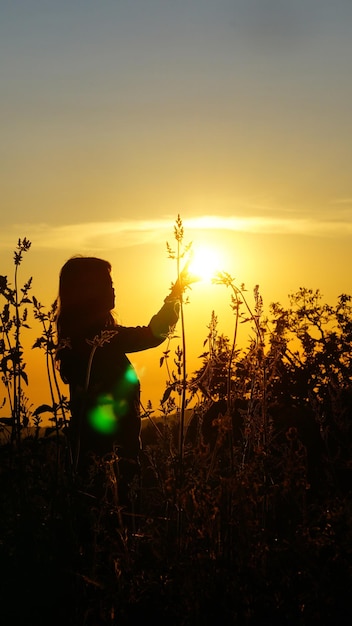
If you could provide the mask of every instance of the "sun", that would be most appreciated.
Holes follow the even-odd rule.
[[[188,270],[190,274],[205,282],[210,282],[216,273],[222,270],[223,259],[220,251],[212,246],[199,245],[193,248],[190,261],[188,266]]]

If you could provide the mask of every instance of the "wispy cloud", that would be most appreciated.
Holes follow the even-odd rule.
[[[336,199],[331,203],[334,205],[340,205],[348,207],[350,210],[352,207],[352,197],[346,197],[342,198],[338,198]]]
[[[68,250],[73,253],[77,252],[128,247],[144,244],[164,242],[173,237],[173,229],[175,221],[174,217],[164,217],[160,219],[148,220],[128,220],[76,223],[78,224],[52,226],[44,223],[34,224],[14,224],[0,234],[0,244],[2,248],[14,247],[18,238],[25,236],[32,241],[36,248],[44,248]],[[205,231],[219,231],[282,235],[287,234],[306,236],[344,236],[352,234],[352,219],[346,221],[346,215],[340,215],[335,214],[330,218],[297,217],[259,216],[219,216],[211,215],[183,219],[185,233],[192,237],[194,232]]]

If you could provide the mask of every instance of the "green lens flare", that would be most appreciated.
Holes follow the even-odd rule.
[[[117,428],[117,418],[114,412],[114,403],[112,395],[108,394],[107,395],[103,395],[98,398],[97,405],[88,412],[88,420],[93,429],[104,434],[112,434],[116,432]]]
[[[138,382],[138,378],[136,373],[133,367],[131,366],[129,366],[126,371],[124,377],[127,382],[133,384],[137,384]]]
[[[132,365],[128,366],[123,375],[117,383],[113,394],[104,393],[97,397],[95,406],[90,409],[87,415],[90,426],[96,431],[102,434],[113,434],[117,432],[119,427],[119,418],[126,416],[129,410],[129,400],[133,395],[135,389],[138,384],[138,378],[134,369]]]

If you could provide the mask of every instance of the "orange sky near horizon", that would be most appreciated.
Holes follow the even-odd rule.
[[[282,236],[228,232],[211,229],[205,232],[185,229],[184,243],[192,242],[194,249],[201,243],[217,250],[224,261],[224,266],[216,268],[233,276],[237,286],[245,284],[248,303],[253,308],[253,288],[258,283],[267,315],[271,301],[280,301],[284,306],[289,304],[288,297],[302,286],[322,290],[323,300],[333,305],[340,293],[352,293],[350,279],[342,272],[336,274],[336,268],[348,263],[350,252],[350,237],[341,237],[337,248],[335,238],[286,234]],[[167,258],[165,240],[173,247],[173,230],[174,222],[170,222],[169,235],[163,242],[144,244],[113,250],[84,249],[84,254],[92,254],[106,258],[111,261],[116,294],[116,314],[120,323],[127,325],[145,325],[158,309],[176,276],[176,262]],[[234,317],[231,307],[231,291],[223,285],[213,284],[209,281],[195,282],[187,293],[189,302],[184,306],[187,355],[187,371],[190,376],[201,366],[202,361],[199,357],[203,353],[212,311],[218,316],[218,332],[232,338],[234,327]],[[33,275],[33,286],[31,292],[47,309],[57,296],[59,270],[69,255],[59,251],[50,254],[47,250],[37,250],[33,247],[25,254],[19,273],[20,286]],[[159,362],[164,350],[170,348],[173,362],[174,351],[181,343],[179,322],[176,329],[177,338],[154,349],[129,355],[141,381],[143,406],[151,399],[154,409],[158,409],[168,376],[165,368],[160,368]],[[29,305],[29,320],[30,330],[24,329],[22,336],[25,348],[25,357],[30,382],[29,389],[24,388],[34,408],[50,399],[44,351],[30,348],[42,331],[38,322],[34,319]],[[250,322],[240,328],[240,346],[245,347],[253,333]],[[12,256],[10,253],[1,273],[6,275],[13,284]],[[5,405],[1,412],[3,416],[7,414]],[[67,388],[62,384],[62,391],[67,394]]]
[[[288,295],[303,286],[321,290],[325,300],[333,304],[340,293],[352,293],[350,270],[352,223],[352,195],[350,165],[352,158],[352,39],[352,4],[344,0],[300,0],[284,3],[279,0],[189,0],[170,4],[163,0],[95,1],[13,0],[2,8],[0,31],[2,50],[1,75],[3,96],[0,105],[2,140],[0,148],[2,201],[0,240],[0,275],[13,276],[12,253],[19,237],[33,241],[20,269],[21,280],[33,276],[33,294],[47,307],[56,299],[59,269],[73,254],[93,254],[112,261],[119,319],[125,325],[146,324],[161,305],[177,270],[167,257],[166,241],[173,245],[173,229],[178,213],[184,222],[185,242],[216,247],[223,255],[224,270],[246,285],[250,302],[254,285],[259,284],[266,308],[273,300],[288,304]],[[193,286],[185,313],[189,371],[197,369],[212,310],[219,316],[219,330],[231,336],[233,325],[229,291],[223,286],[199,283]],[[166,374],[159,367],[162,347],[136,355],[134,360],[141,377],[143,402],[151,399],[155,407],[163,392]],[[43,354],[29,349],[36,331],[34,327],[27,340],[31,399],[35,405],[48,400]]]

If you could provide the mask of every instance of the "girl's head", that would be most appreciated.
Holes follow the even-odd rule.
[[[113,324],[113,317],[111,312],[115,304],[115,298],[111,275],[111,266],[109,262],[99,258],[78,256],[70,259],[63,266],[60,273],[57,323],[59,339],[98,332],[102,328]]]

